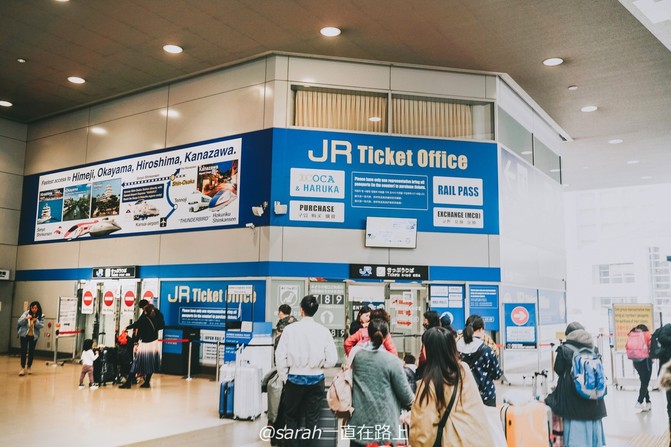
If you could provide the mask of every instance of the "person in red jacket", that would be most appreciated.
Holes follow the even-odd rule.
[[[353,347],[358,345],[362,345],[370,340],[368,333],[367,327],[363,327],[351,335],[344,341],[343,345],[346,355],[349,355]],[[393,340],[391,334],[387,334],[382,344],[387,351],[396,356],[398,355],[397,349]],[[382,319],[389,325],[390,315],[383,309],[375,309],[371,311],[370,320],[377,319]]]

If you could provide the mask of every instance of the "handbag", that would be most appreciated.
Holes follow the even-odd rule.
[[[453,388],[452,395],[445,412],[439,423],[438,428],[437,436],[435,441],[433,447],[441,447],[444,428],[446,424],[447,419],[450,413],[455,401],[457,393],[457,384]]]
[[[334,378],[327,392],[327,401],[329,407],[337,417],[348,419],[350,418],[354,410],[352,406],[352,372],[351,368],[343,368]]]

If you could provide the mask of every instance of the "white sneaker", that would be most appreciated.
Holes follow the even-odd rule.
[[[83,383],[82,385],[81,383],[78,387],[78,389],[83,389],[84,387]]]
[[[98,385],[93,384],[95,385],[90,385],[90,389],[93,390],[98,389]]]
[[[23,369],[20,370],[18,375],[20,376],[24,376],[25,374],[25,369],[21,368]]]
[[[646,412],[651,411],[652,406],[651,403],[652,402],[647,402],[644,404],[644,408],[641,410]]]
[[[32,372],[30,367],[26,369],[26,373],[29,375],[32,375]]]
[[[644,408],[645,408],[645,404],[641,402],[637,402],[635,405],[635,409],[645,411]]]

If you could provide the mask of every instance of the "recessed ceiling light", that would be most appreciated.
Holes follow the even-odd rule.
[[[14,105],[12,103],[8,101],[0,100],[0,106],[5,107],[10,107]]]
[[[559,172],[560,172],[560,169],[558,168],[554,168],[556,169],[550,169],[550,172],[554,173]]]
[[[69,82],[76,84],[82,84],[86,82],[83,78],[75,76],[72,76],[67,78]]]
[[[64,2],[62,3],[69,2],[69,0],[68,0],[54,0],[58,2]]]
[[[567,90],[574,91],[578,89],[578,86],[576,85],[569,85]]]
[[[383,119],[381,117],[373,116],[371,117],[369,117],[369,121],[374,122],[379,122]]]
[[[632,165],[634,164],[638,164],[641,162],[638,160],[629,160],[625,163]]]
[[[176,118],[180,116],[180,114],[178,111],[174,110],[161,109],[160,113],[163,117],[164,116],[171,118]]]
[[[543,62],[544,65],[549,66],[556,66],[560,65],[565,61],[561,58],[557,57],[550,57],[552,58],[545,59]]]
[[[623,143],[623,139],[616,138],[618,139],[612,139],[608,141],[609,144],[613,144],[614,145]]]
[[[652,176],[642,176],[641,179],[644,180],[652,179]]]
[[[589,168],[589,166],[583,166],[582,169],[584,170],[588,170]]]
[[[599,107],[592,105],[588,106],[585,106],[581,108],[581,111],[586,113],[593,112],[599,109],[597,108]]]
[[[320,33],[324,36],[329,37],[333,37],[337,36],[341,34],[341,30],[339,28],[333,27],[325,27],[320,30]]]
[[[173,54],[178,54],[183,52],[183,51],[182,47],[175,45],[169,44],[163,46],[163,50],[166,52]]]
[[[98,135],[105,135],[108,133],[107,130],[101,127],[91,127],[90,129],[91,133]]]
[[[530,155],[534,152],[530,151],[522,151],[521,154],[524,155]]]
[[[22,64],[27,62],[27,60],[23,58],[19,58],[18,57],[17,62]]]

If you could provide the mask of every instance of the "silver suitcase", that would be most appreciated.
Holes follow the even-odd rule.
[[[261,390],[262,374],[261,368],[255,366],[242,364],[237,366],[235,372],[234,387],[235,385],[234,402],[234,418],[254,420],[262,414],[262,394]]]

